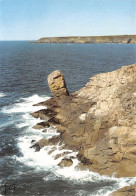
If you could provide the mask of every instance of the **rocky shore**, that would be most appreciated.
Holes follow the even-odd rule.
[[[108,196],[136,196],[136,183],[130,186],[127,186],[118,190]]]
[[[47,145],[64,144],[62,148],[72,150],[78,152],[77,156],[80,162],[77,168],[83,169],[87,168],[91,171],[97,172],[102,175],[107,175],[112,176],[113,174],[117,177],[136,177],[136,64],[124,66],[122,68],[112,72],[98,74],[92,77],[85,87],[76,92],[69,94],[63,74],[59,71],[55,71],[48,76],[48,81],[52,94],[52,98],[44,102],[35,105],[40,105],[47,106],[47,108],[33,113],[31,115],[36,118],[40,118],[44,121],[34,126],[35,129],[41,129],[44,131],[51,126],[56,126],[60,135],[47,140],[45,137],[31,146],[38,151],[43,147]],[[133,184],[132,187],[126,188],[115,193],[112,195],[135,195],[135,187]],[[73,164],[71,158],[67,159],[63,159],[59,164],[61,167],[66,166],[70,166]]]
[[[114,36],[75,36],[59,37],[45,37],[41,38],[35,42],[38,43],[121,43],[123,44],[136,43],[136,35],[118,35]]]

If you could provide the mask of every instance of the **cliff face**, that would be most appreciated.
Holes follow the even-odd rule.
[[[119,70],[107,73],[103,73],[92,77],[85,87],[78,91],[70,95],[61,93],[62,85],[59,89],[60,80],[56,81],[57,90],[60,92],[58,97],[53,94],[53,98],[37,105],[46,105],[49,109],[39,111],[32,114],[35,117],[40,117],[46,121],[35,126],[38,129],[47,127],[53,125],[57,126],[58,130],[61,133],[60,136],[47,140],[43,141],[41,146],[40,141],[34,146],[40,148],[46,145],[50,145],[55,144],[59,141],[65,143],[64,148],[70,149],[78,151],[78,158],[81,162],[79,165],[80,168],[88,168],[92,171],[98,172],[101,174],[107,174],[111,176],[115,172],[117,177],[136,176],[136,169],[135,171],[136,163],[136,64],[123,67]],[[57,77],[52,73],[51,76],[49,74],[48,80],[54,75],[55,79]],[[49,83],[51,90],[54,83]],[[63,85],[63,89],[67,87]],[[65,92],[67,92],[66,88]]]
[[[136,35],[121,35],[119,36],[79,36],[63,37],[48,37],[40,38],[40,39],[35,42],[37,43],[122,43],[126,44],[131,43],[136,43]]]
[[[81,141],[83,145],[86,144],[79,152],[79,156],[81,160],[87,159],[93,169],[103,174],[106,173],[111,175],[113,172],[117,172],[117,176],[136,176],[135,168],[136,138],[135,136],[136,132],[136,64],[133,65],[124,67],[116,71],[108,73],[105,73],[92,77],[89,83],[82,89],[76,93],[77,99],[81,99],[83,103],[81,107],[84,105],[92,103],[92,106],[88,106],[86,111],[82,111],[79,115],[79,119],[82,121],[84,129],[83,137]],[[127,166],[131,164],[131,168]]]

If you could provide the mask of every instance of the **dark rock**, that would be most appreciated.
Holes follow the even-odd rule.
[[[31,143],[37,142],[36,141],[36,140],[32,140]]]
[[[45,129],[41,132],[47,133],[47,129]]]
[[[38,123],[34,126],[32,127],[35,129],[40,129],[49,128],[50,126],[50,124],[46,122],[42,122]]]
[[[37,142],[37,143],[30,147],[30,148],[34,148],[36,152],[40,151],[41,147],[42,149],[43,147],[48,145],[48,140],[44,138],[42,138],[42,139]]]

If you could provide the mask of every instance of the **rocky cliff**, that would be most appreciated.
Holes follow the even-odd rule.
[[[101,74],[93,76],[83,89],[80,90],[69,95],[66,85],[64,81],[64,76],[58,71],[53,72],[52,74],[48,76],[49,85],[53,95],[51,99],[36,105],[45,105],[49,108],[32,113],[33,117],[44,119],[45,121],[36,125],[34,128],[39,129],[44,129],[52,125],[56,126],[60,135],[49,140],[43,139],[35,144],[34,147],[38,150],[46,145],[51,145],[60,142],[65,144],[63,148],[71,149],[74,151],[78,151],[78,158],[81,162],[77,167],[81,169],[88,168],[92,171],[111,176],[115,173],[117,177],[132,177],[136,176],[136,102],[136,64],[128,66],[123,66],[122,68],[115,71]]]
[[[40,39],[35,42],[37,43],[121,43],[125,44],[132,43],[136,43],[136,35],[119,35],[117,36],[78,36],[62,37],[46,37],[40,38]]]

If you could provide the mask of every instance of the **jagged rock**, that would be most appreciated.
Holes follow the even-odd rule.
[[[50,117],[53,115],[55,115],[55,112],[53,110],[49,109],[44,109],[37,111],[30,114],[31,115],[35,118],[41,118],[41,120],[44,116],[47,117],[47,116]],[[44,120],[46,120],[45,118]]]
[[[42,149],[43,147],[48,145],[48,140],[44,138],[42,138],[42,139],[37,142],[37,143],[30,147],[30,148],[34,148],[36,152],[40,151],[41,147]]]
[[[43,120],[47,122],[49,120],[50,120],[51,117],[41,113],[41,114],[37,112],[35,112],[31,114],[34,118],[41,118],[39,119]]]
[[[30,147],[30,148],[34,148],[36,151],[40,151],[40,149],[46,146],[52,146],[56,145],[60,142],[60,138],[57,136],[55,136],[49,139],[48,140],[44,138],[40,139],[37,143]]]
[[[53,158],[56,159],[57,159],[64,156],[69,154],[71,152],[65,152],[58,154]]]
[[[49,126],[51,125],[47,122],[42,122],[38,123],[34,126],[32,127],[35,129],[43,129],[51,127]]]
[[[61,167],[70,167],[73,163],[73,161],[71,159],[65,158],[63,159],[62,159],[60,163],[58,165]]]
[[[53,72],[48,76],[48,83],[52,93],[53,98],[55,95],[55,97],[59,97],[63,95],[64,96],[65,94],[65,96],[69,95],[69,93],[66,87],[65,79],[64,78],[63,74],[59,71],[58,70]]]

